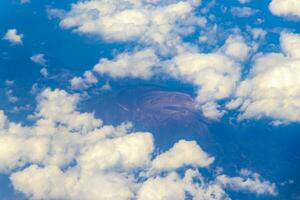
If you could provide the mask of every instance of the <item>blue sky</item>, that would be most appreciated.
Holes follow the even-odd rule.
[[[140,200],[155,199],[202,199],[206,200],[237,199],[264,199],[295,200],[300,198],[299,150],[300,140],[299,132],[300,112],[300,28],[299,23],[300,3],[292,0],[232,0],[228,1],[206,0],[117,0],[55,1],[2,0],[0,7],[0,200],[23,199],[136,199]]]

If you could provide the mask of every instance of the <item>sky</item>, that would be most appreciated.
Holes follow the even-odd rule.
[[[300,134],[300,1],[296,0],[73,0],[66,1],[51,0],[1,0],[0,5],[0,200],[58,200],[183,200],[187,199],[204,200],[295,200],[300,199]]]

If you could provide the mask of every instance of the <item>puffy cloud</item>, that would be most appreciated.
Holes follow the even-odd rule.
[[[214,157],[210,157],[195,143],[197,142],[190,142],[182,140],[177,143],[168,151],[163,153],[156,157],[153,161],[153,167],[154,169],[163,170],[176,169],[182,166],[187,165],[193,166],[196,167],[207,167],[214,161]]]
[[[43,66],[46,66],[47,60],[46,62],[45,55],[43,54],[36,54],[30,57],[30,58],[33,62]]]
[[[173,173],[165,177],[156,177],[148,179],[142,186],[138,193],[138,200],[150,200],[154,199],[159,200],[181,200],[185,199],[185,186],[184,181],[180,179],[180,178],[177,173]]]
[[[1,134],[0,139],[1,146],[0,149],[0,158],[1,162],[0,169],[1,172],[6,172],[15,168],[22,167],[28,162],[38,162],[42,160],[47,154],[47,150],[48,140],[43,138],[35,137],[20,137],[12,132],[17,129],[22,129],[18,125],[10,125],[10,131],[12,131],[11,135],[7,134]],[[22,133],[26,135],[26,132]]]
[[[101,120],[94,119],[92,114],[86,113],[80,113],[75,110],[75,105],[78,101],[78,97],[69,95],[63,91],[46,89],[39,97],[39,104],[35,114],[31,117],[37,119],[36,123],[31,127],[25,127],[19,124],[2,120],[2,126],[0,138],[1,143],[0,158],[1,162],[0,167],[0,171],[5,171],[19,167],[31,162],[64,165],[71,161],[76,152],[76,147],[73,143],[75,139],[80,139],[78,136],[69,134],[73,131],[76,131],[82,134],[93,130],[102,124]],[[56,137],[52,136],[56,133]]]
[[[216,180],[210,182],[206,182],[203,176],[196,170],[188,169],[190,170],[186,170],[184,176],[179,176],[177,173],[173,172],[164,177],[156,177],[150,178],[146,181],[143,184],[138,192],[138,200],[148,200],[155,199],[160,200],[164,199],[169,200],[181,200],[186,199],[186,193],[190,195],[195,199],[212,200],[231,199],[228,195],[225,190],[246,191],[255,193],[258,195],[267,195],[265,194],[276,196],[277,194],[275,189],[275,185],[267,181],[260,180],[259,174],[250,174],[246,177],[229,177],[225,175],[221,175],[216,178]]]
[[[85,71],[85,74],[84,72],[83,77],[73,77],[70,81],[72,89],[85,89],[92,85],[97,83],[98,81],[98,80],[93,73],[94,72],[89,71]]]
[[[144,49],[144,50],[128,53],[122,53],[112,60],[105,59],[101,59],[98,64],[94,66],[94,71],[100,74],[106,74],[112,77],[117,78],[131,77],[136,78],[141,78],[148,79],[153,75],[155,68],[159,66],[159,60],[155,53],[153,49]]]
[[[22,44],[22,40],[24,36],[23,34],[18,34],[16,29],[8,29],[6,33],[3,38],[3,39],[8,41],[12,43],[13,44],[19,45]]]
[[[156,45],[160,48],[162,52],[168,53],[170,51],[181,51],[183,47],[182,41],[179,35],[184,35],[189,32],[193,31],[193,26],[197,25],[202,22],[194,14],[194,9],[200,4],[200,0],[172,0],[168,1],[136,0],[127,0],[123,1],[117,0],[108,1],[102,0],[88,0],[90,1],[80,2],[73,4],[71,10],[62,16],[59,14],[61,18],[60,26],[64,28],[71,28],[78,32],[88,34],[99,35],[104,39],[108,41],[137,41],[141,43]]]
[[[281,38],[281,47],[284,53],[286,54],[287,58],[291,58],[298,59],[300,58],[300,34],[282,33]]]
[[[98,81],[97,77],[93,74],[96,73],[102,75],[107,75],[114,78],[123,78],[127,77],[148,79],[152,77],[155,73],[157,68],[161,67],[160,60],[152,48],[148,48],[146,49],[138,50],[131,52],[125,52],[117,55],[114,59],[110,60],[105,58],[100,59],[99,63],[94,66],[93,71],[86,71],[83,75],[83,77],[75,77],[70,80],[71,86],[74,89],[85,89],[97,83]]]
[[[150,163],[150,156],[153,150],[153,141],[152,134],[148,133],[136,133],[134,134],[128,135],[114,139],[102,141],[93,146],[85,148],[83,153],[77,159],[78,163],[81,167],[82,170],[89,171],[105,170],[116,167],[126,170],[146,166],[149,161]]]
[[[212,118],[218,118],[222,116],[223,112],[218,109],[218,106],[215,102],[222,99],[225,99],[231,96],[237,84],[240,79],[240,68],[239,64],[232,59],[220,52],[221,53],[216,52],[216,53],[205,54],[197,53],[185,53],[175,57],[169,64],[168,70],[170,71],[171,75],[177,78],[191,83],[197,86],[199,89],[197,98],[196,98],[203,110],[205,116]]]
[[[245,41],[244,38],[238,35],[237,36],[231,35],[226,41],[224,46],[223,46],[221,51],[223,51],[225,55],[226,55],[238,61],[242,61],[246,59],[248,56],[250,49],[250,48]]]
[[[249,190],[257,194],[269,194],[274,196],[277,194],[275,186],[275,184],[273,184],[268,181],[264,181],[260,180],[260,175],[244,169],[245,170],[241,170],[241,177],[229,177],[225,175],[221,175],[217,177],[217,181],[221,184],[226,186],[226,187],[236,191],[247,190]]]
[[[24,193],[28,197],[32,199],[67,199],[78,200],[82,199],[93,200],[109,199],[124,200],[133,198],[133,184],[127,176],[116,173],[82,174],[78,177],[78,173],[70,171],[66,173],[56,166],[48,166],[43,168],[33,165],[20,172],[14,173],[11,177],[12,182],[16,190]]]
[[[91,200],[112,199],[116,200],[137,199],[145,200],[150,199],[185,199],[187,193],[197,199],[209,199],[220,200],[228,197],[225,189],[243,190],[255,193],[259,195],[273,194],[275,186],[268,182],[262,181],[259,175],[252,176],[244,173],[245,179],[223,175],[214,178],[210,181],[205,180],[196,168],[207,167],[213,162],[213,157],[209,157],[195,142],[182,140],[177,143],[169,150],[161,154],[156,155],[152,133],[142,132],[129,132],[131,124],[122,124],[118,126],[104,125],[90,113],[82,113],[77,110],[77,105],[80,99],[77,94],[69,94],[62,90],[55,90],[45,89],[37,98],[38,104],[35,112],[31,117],[33,125],[25,126],[8,120],[4,113],[0,111],[0,172],[9,174],[14,189],[24,194],[29,199],[64,199],[68,200],[85,199]],[[183,169],[184,174],[179,174],[175,169]],[[236,184],[241,181],[241,188]],[[162,174],[161,170],[169,170]]]
[[[299,78],[300,72],[300,35],[289,33],[281,33],[281,43],[282,53],[271,53],[263,55],[258,55],[254,62],[254,66],[251,70],[249,75],[246,80],[242,81],[236,93],[237,98],[227,105],[229,109],[234,109],[240,106],[241,113],[240,119],[249,118],[258,118],[265,117],[273,119],[276,124],[280,122],[300,122],[300,100],[299,96],[300,86]]]
[[[283,0],[285,1],[279,0],[272,0],[269,6],[270,11],[275,15],[287,17],[300,17],[300,2],[297,0]]]
[[[49,89],[45,89],[38,98],[39,103],[37,107],[37,110],[33,117],[39,118],[41,119],[37,122],[41,125],[47,125],[45,123],[51,126],[51,123],[63,125],[70,130],[79,130],[82,132],[88,132],[96,128],[102,124],[102,121],[98,119],[95,119],[92,113],[81,113],[76,111],[76,107],[79,100],[79,95],[71,95],[62,90],[57,90],[52,91]],[[38,125],[36,128],[40,128]]]

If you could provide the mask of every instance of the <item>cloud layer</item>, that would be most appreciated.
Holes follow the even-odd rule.
[[[193,34],[195,29],[204,27],[207,22],[206,18],[195,13],[201,4],[200,1],[185,0],[153,1],[126,1],[122,5],[116,0],[108,2],[100,0],[91,0],[73,4],[71,10],[61,15],[60,25],[64,28],[71,28],[80,33],[97,35],[109,42],[121,41],[126,42],[135,41],[137,49],[120,53],[111,59],[101,58],[91,71],[86,72],[83,77],[75,77],[71,82],[74,89],[87,88],[97,82],[96,74],[107,75],[113,78],[122,78],[126,77],[148,79],[159,74],[165,74],[182,81],[193,84],[197,91],[196,99],[204,115],[209,118],[217,119],[223,116],[227,109],[239,109],[240,115],[239,119],[260,118],[264,117],[273,119],[276,124],[300,121],[297,110],[300,104],[297,95],[299,84],[296,77],[298,69],[298,60],[300,48],[298,35],[282,33],[281,40],[282,53],[271,53],[264,55],[258,54],[253,56],[258,47],[257,41],[263,39],[267,32],[261,29],[250,29],[254,41],[250,42],[246,40],[239,31],[229,35],[223,45],[209,52],[204,53],[193,43],[184,42],[184,37]],[[273,0],[269,6],[271,13],[282,16],[298,16],[298,1],[291,0],[283,1]],[[254,65],[251,69],[249,74],[245,74],[242,79],[243,66],[251,55],[254,59]],[[228,101],[225,109],[220,102]],[[239,1],[244,4],[249,1]]]
[[[187,193],[198,199],[216,200],[228,197],[224,189],[232,189],[238,191],[247,191],[262,195],[276,195],[275,185],[267,181],[262,180],[259,175],[248,171],[235,177],[230,177],[224,174],[219,174],[213,179],[205,182],[198,168],[209,168],[215,159],[200,148],[194,141],[179,140],[170,150],[155,155],[154,139],[151,133],[143,132],[130,132],[131,124],[122,124],[118,126],[104,125],[100,119],[96,119],[92,113],[82,113],[77,110],[77,105],[80,99],[76,94],[71,95],[62,90],[45,89],[37,98],[38,103],[34,114],[30,117],[33,121],[32,125],[25,126],[8,120],[4,113],[0,111],[0,172],[9,174],[12,184],[15,189],[31,199],[87,199],[96,200],[107,199],[138,199],[142,200],[153,199],[184,199]],[[177,172],[178,169],[182,169],[184,174]]]

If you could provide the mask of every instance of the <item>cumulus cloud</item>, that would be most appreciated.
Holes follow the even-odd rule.
[[[92,113],[82,113],[77,110],[77,105],[81,99],[75,94],[70,94],[62,90],[52,90],[48,88],[41,92],[37,99],[38,103],[34,114],[29,118],[33,120],[32,125],[26,126],[11,121],[5,116],[4,112],[0,110],[0,172],[9,174],[11,182],[15,190],[22,193],[30,199],[64,199],[68,200],[85,199],[95,200],[108,199],[120,200],[131,199],[147,200],[154,199],[185,199],[188,193],[196,199],[209,199],[220,200],[229,197],[225,190],[230,189],[248,191],[260,195],[275,195],[275,185],[262,179],[257,175],[253,176],[244,172],[242,176],[232,177],[220,174],[209,182],[203,178],[198,168],[209,167],[214,159],[201,149],[195,142],[182,140],[178,142],[169,150],[160,154],[155,154],[154,140],[152,134],[147,132],[130,132],[131,125],[127,123],[118,126],[104,125],[100,119],[96,119]],[[184,174],[180,174],[176,169],[183,169]],[[166,173],[160,173],[163,171],[167,169]]]
[[[161,68],[160,60],[152,48],[148,48],[146,49],[138,50],[131,52],[126,52],[118,54],[116,57],[110,60],[106,58],[100,59],[99,63],[95,65],[92,71],[86,71],[82,77],[73,77],[70,81],[72,89],[78,90],[82,89],[86,89],[95,84],[98,83],[98,79],[95,74],[103,75],[107,75],[114,78],[123,78],[127,77],[136,78],[148,79],[152,77],[155,73],[156,69]],[[109,85],[107,85],[102,89],[109,89]]]
[[[106,74],[112,77],[117,78],[131,77],[136,78],[141,78],[148,79],[153,75],[155,68],[159,66],[159,59],[156,55],[153,49],[145,49],[140,51],[132,52],[127,53],[127,52],[117,55],[117,57],[112,60],[105,59],[101,59],[98,64],[94,66],[94,71],[100,74]]]
[[[185,171],[184,176],[179,176],[177,173],[173,172],[164,177],[156,177],[150,178],[143,184],[138,192],[138,199],[145,200],[149,200],[154,199],[161,200],[165,199],[180,200],[186,199],[186,194],[189,194],[194,199],[212,200],[231,199],[226,192],[225,188],[230,190],[241,191],[246,190],[246,191],[255,193],[258,195],[268,194],[273,196],[277,195],[275,185],[267,181],[260,180],[259,175],[254,173],[249,174],[248,177],[228,177],[225,175],[221,175],[217,177],[214,181],[208,182],[205,181],[203,176],[197,170],[189,169]]]
[[[295,17],[299,18],[300,16],[300,1],[296,0],[283,0],[285,1],[279,0],[272,0],[270,4],[269,3],[269,8],[272,13],[273,14],[278,16],[289,17]]]
[[[207,155],[196,143],[197,142],[189,142],[182,140],[177,143],[170,150],[159,155],[153,160],[153,165],[154,169],[167,170],[180,168],[182,166],[186,165],[204,167],[208,167],[214,160],[214,158]]]
[[[226,41],[224,46],[222,47],[221,51],[226,55],[238,61],[242,61],[246,59],[251,49],[250,48],[245,41],[244,38],[238,35],[231,35]]]
[[[268,181],[262,181],[259,174],[251,172],[251,171],[244,169],[242,169],[240,173],[241,177],[229,177],[225,175],[219,175],[217,178],[217,182],[218,182],[223,185],[226,185],[226,187],[236,191],[245,190],[249,190],[257,194],[270,194],[274,196],[277,195],[275,184],[273,184]]]
[[[204,54],[200,53],[186,53],[176,56],[169,64],[168,70],[170,71],[171,75],[177,78],[191,83],[199,87],[198,95],[196,99],[199,103],[203,110],[205,116],[212,118],[218,118],[222,116],[223,112],[219,110],[216,101],[230,97],[234,90],[237,84],[240,79],[240,68],[239,64],[232,59],[222,53],[215,52],[215,53]]]
[[[85,71],[85,74],[84,72],[83,77],[73,77],[70,81],[72,89],[78,90],[79,89],[85,89],[98,82],[98,80],[93,73],[94,72],[89,71]]]
[[[195,25],[201,24],[202,20],[194,15],[194,9],[200,4],[200,0],[185,0],[157,1],[139,0],[135,1],[127,0],[123,1],[117,0],[108,1],[102,0],[88,0],[90,1],[80,2],[73,4],[71,10],[63,15],[59,14],[61,19],[60,26],[64,28],[70,28],[81,33],[97,35],[110,42],[113,41],[138,41],[139,43],[155,45],[164,53],[177,52],[185,48],[180,36],[192,32]],[[53,14],[52,10],[48,11]]]
[[[8,29],[6,33],[3,38],[3,39],[8,41],[12,43],[13,44],[17,45],[21,45],[22,44],[22,40],[24,36],[23,34],[18,34],[16,29]]]
[[[171,199],[178,200],[185,199],[185,187],[184,183],[176,173],[172,173],[166,177],[156,177],[148,179],[142,186],[138,193],[138,200],[147,200],[158,199],[156,200]]]
[[[254,65],[251,70],[249,75],[239,86],[236,93],[237,98],[229,103],[226,107],[233,109],[239,107],[242,113],[240,117],[241,119],[250,118],[260,118],[265,117],[273,119],[276,124],[280,122],[300,122],[300,100],[299,96],[300,86],[299,78],[300,72],[300,35],[289,33],[281,33],[281,43],[282,53],[271,53],[258,55],[254,61]]]

